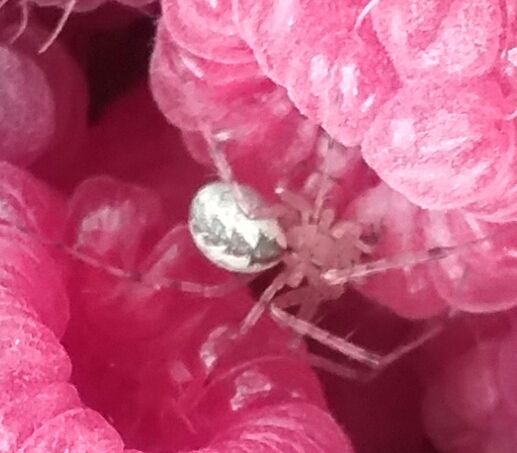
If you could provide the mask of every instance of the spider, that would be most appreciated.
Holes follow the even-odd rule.
[[[371,352],[319,328],[312,322],[322,302],[336,299],[344,294],[348,282],[390,269],[404,267],[446,257],[458,247],[440,247],[422,252],[368,262],[363,261],[374,252],[374,241],[364,233],[363,225],[351,220],[338,220],[334,209],[324,206],[328,184],[320,184],[314,203],[280,185],[276,190],[280,203],[269,208],[252,188],[238,184],[233,177],[231,169],[220,146],[225,138],[216,137],[215,142],[208,139],[208,148],[221,180],[202,187],[192,201],[189,225],[192,236],[200,251],[215,264],[233,272],[256,273],[279,265],[280,270],[241,323],[232,340],[248,333],[266,311],[281,324],[287,326],[302,336],[307,336],[374,370],[379,370],[421,345],[440,332],[444,323],[433,323],[416,339],[383,356]],[[351,369],[320,357],[313,357],[313,363],[335,374],[347,377],[360,376]],[[296,316],[286,310],[297,307]],[[333,146],[333,140],[328,137],[328,150]]]

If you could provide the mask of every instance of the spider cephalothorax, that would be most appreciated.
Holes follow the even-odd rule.
[[[286,270],[291,276],[286,284],[291,287],[298,287],[305,278],[309,285],[330,285],[321,277],[324,272],[333,269],[342,269],[351,268],[362,259],[363,255],[370,255],[374,248],[363,240],[363,228],[359,223],[349,220],[336,220],[336,215],[334,209],[326,208],[315,210],[308,200],[301,196],[287,190],[282,189],[277,191],[283,204],[281,205],[285,211],[279,218],[285,236],[286,248],[283,260]]]

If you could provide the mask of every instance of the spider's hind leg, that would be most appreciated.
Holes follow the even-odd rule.
[[[19,225],[15,225],[4,222],[0,218],[0,225],[8,225],[44,245],[61,251],[64,255],[75,261],[85,265],[117,280],[130,282],[138,284],[155,292],[171,289],[185,293],[197,294],[205,298],[220,298],[249,283],[256,276],[252,275],[238,275],[220,283],[212,283],[171,278],[167,276],[167,268],[158,265],[153,269],[143,271],[137,268],[127,268],[117,266],[84,252],[73,246],[46,237],[37,231]],[[172,230],[169,234],[186,230],[185,225],[181,225]]]

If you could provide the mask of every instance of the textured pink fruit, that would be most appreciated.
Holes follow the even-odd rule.
[[[78,186],[70,200],[68,222],[68,243],[100,265],[88,266],[78,260],[69,286],[75,300],[74,306],[81,310],[83,316],[91,320],[95,318],[95,323],[105,329],[111,329],[113,323],[121,322],[121,329],[127,334],[133,333],[139,337],[140,331],[131,320],[132,312],[139,307],[149,290],[144,290],[144,296],[130,280],[132,272],[137,272],[142,260],[148,253],[154,242],[165,230],[162,220],[162,207],[158,195],[146,188],[122,182],[105,176],[87,179]],[[116,269],[126,269],[127,273],[114,277],[103,269],[103,263],[108,263]],[[143,326],[148,320],[151,325],[159,320],[144,315],[140,321]],[[84,290],[84,286],[89,287],[88,291]],[[124,297],[127,290],[128,300]]]
[[[294,4],[267,0],[256,1],[238,0],[234,3],[234,17],[240,33],[253,50],[260,66],[271,79],[287,89],[290,97],[303,114],[322,126],[336,139],[347,146],[358,145],[381,105],[392,96],[398,87],[398,80],[391,62],[369,26],[358,35],[353,28],[359,9],[358,5],[347,2],[336,3],[331,1],[318,2],[310,0]]]
[[[57,416],[63,412],[80,407],[81,403],[77,391],[71,384],[63,382],[58,382],[25,390],[17,397],[13,394],[9,401],[5,402],[0,410],[2,417],[1,427],[0,430],[5,433],[8,432],[10,438],[9,442],[10,448],[9,452],[13,452],[17,451],[21,444],[36,430],[47,421]]]
[[[198,122],[194,116],[191,108],[188,103],[187,95],[183,92],[182,81],[168,54],[167,47],[167,43],[170,39],[165,27],[159,27],[157,32],[156,41],[151,59],[150,68],[150,85],[153,95],[159,108],[170,122],[180,128],[190,130],[196,129]]]
[[[198,129],[208,123],[214,131],[227,129],[231,131],[239,125],[242,130],[239,135],[248,135],[251,128],[240,123],[246,122],[257,123],[257,115],[264,105],[279,105],[278,110],[283,114],[282,103],[290,109],[291,105],[282,89],[278,87],[259,72],[257,67],[251,64],[235,65],[204,61],[205,71],[196,68],[195,63],[188,53],[175,45],[162,22],[158,32],[158,38],[151,65],[151,86],[157,103],[170,122],[185,129]],[[174,97],[177,91],[181,93],[179,99]],[[159,78],[155,83],[155,72]],[[187,123],[182,117],[189,118]],[[167,85],[162,88],[160,82]]]
[[[0,129],[0,154],[1,158],[18,164],[27,165],[35,161],[51,143],[54,134],[56,118],[55,103],[51,89],[43,71],[30,57],[19,52],[11,45],[1,44],[0,49],[0,79],[2,87],[0,91],[0,115],[2,119]]]
[[[371,15],[376,33],[392,59],[399,75],[404,79],[409,79],[427,76],[444,80],[452,76],[466,78],[475,77],[489,72],[494,65],[501,47],[502,21],[501,3],[496,0],[441,0],[406,2],[399,0],[381,0],[372,10]]]
[[[60,453],[64,451],[94,451],[100,453],[121,453],[123,449],[123,443],[116,431],[97,413],[88,409],[80,408],[66,411],[47,422],[37,430],[23,443],[18,451],[25,453]]]
[[[221,451],[234,453],[241,452],[249,452],[266,453],[270,451],[302,451],[308,453],[339,451],[343,453],[353,452],[352,446],[340,430],[336,428],[331,418],[321,409],[302,403],[292,403],[272,407],[249,415],[244,417],[229,430],[218,435],[208,449],[199,451],[202,453],[215,453]]]
[[[70,377],[71,367],[68,357],[63,348],[57,341],[52,333],[39,322],[25,315],[19,315],[0,320],[0,326],[2,333],[2,338],[0,342],[0,385],[2,389],[2,401],[8,401],[12,392],[18,392],[22,390],[29,391],[42,384],[60,381],[65,381]]]
[[[61,240],[64,227],[65,213],[63,200],[47,186],[28,173],[5,162],[0,164],[1,179],[0,184],[0,198],[2,202],[2,217],[0,221],[0,267],[3,271],[0,279],[10,303],[23,304],[30,312],[35,312],[41,321],[59,337],[63,335],[69,315],[68,298],[65,290],[64,273],[64,262],[55,262],[59,255],[53,247],[46,247],[42,240],[48,239],[49,243]],[[42,268],[46,269],[45,273],[40,272]]]
[[[107,176],[98,176],[83,181],[76,189],[69,202],[67,223],[68,233],[71,241],[85,253],[92,257],[103,258],[115,265],[133,265],[145,252],[145,246],[141,242],[145,234],[156,232],[161,227],[162,209],[159,197],[152,191],[146,188],[121,182]]]
[[[2,204],[1,222],[15,227],[28,229],[40,234],[49,239],[60,241],[64,230],[65,212],[66,207],[64,198],[50,187],[37,179],[28,172],[6,162],[0,162],[0,197]]]
[[[362,146],[363,157],[388,185],[404,194],[411,201],[424,208],[437,209],[465,208],[470,203],[483,201],[503,196],[500,190],[501,182],[512,175],[513,170],[510,165],[513,161],[515,150],[510,145],[513,124],[502,120],[502,115],[493,103],[492,93],[497,94],[498,88],[490,82],[476,83],[469,82],[459,83],[451,82],[438,86],[429,81],[409,84],[399,91],[396,96],[383,107],[366,136]]]
[[[219,3],[210,13],[207,8],[202,8],[202,3],[197,1],[195,5],[181,0],[167,0],[162,2],[163,20],[168,32],[176,43],[195,55],[214,61],[226,63],[238,63],[253,62],[254,58],[251,50],[237,33],[233,26],[228,0]]]
[[[194,24],[201,25],[213,30],[228,34],[236,34],[236,32],[231,13],[231,0],[222,0],[214,2],[203,0],[176,0],[177,9],[181,17],[185,18],[185,20]]]
[[[508,151],[509,156],[512,160],[508,163],[507,172],[500,171],[499,177],[495,179],[492,188],[495,193],[503,194],[503,196],[494,196],[483,199],[477,200],[467,205],[464,209],[478,219],[501,224],[513,222],[517,219],[517,173],[515,170],[517,167],[517,153],[513,152],[515,147],[512,142]],[[506,122],[511,134],[512,134],[516,124],[516,120]],[[503,173],[507,174],[503,178]]]
[[[64,268],[49,253],[47,248],[38,240],[16,228],[5,225],[0,225],[0,267],[3,271],[0,280],[2,285],[9,290],[14,297],[19,299],[38,314],[39,319],[54,331],[56,335],[61,336],[65,329],[69,314],[68,301],[64,283]],[[46,269],[46,273],[41,272],[42,267]]]
[[[450,451],[456,453],[469,453],[510,452],[517,447],[517,437],[513,428],[516,422],[515,403],[515,356],[517,352],[515,323],[504,326],[504,322],[492,323],[498,329],[488,333],[483,331],[481,323],[472,322],[459,328],[472,338],[470,345],[460,353],[448,352],[443,365],[428,376],[423,408],[423,418],[428,435],[439,451]],[[514,319],[514,313],[509,313],[506,318]],[[506,317],[500,317],[501,322]]]
[[[86,139],[89,103],[89,96],[86,77],[82,69],[66,47],[59,42],[54,43],[46,52],[40,54],[39,49],[47,34],[45,30],[35,26],[30,26],[16,43],[16,47],[36,61],[39,66],[43,69],[52,89],[55,106],[55,111],[56,122],[53,140],[49,149],[36,163],[34,170],[40,174],[48,175],[52,172],[64,172],[78,154]]]
[[[88,97],[85,77],[77,64],[62,44],[57,43],[44,54],[37,53],[48,32],[33,23],[10,48],[27,67],[23,71],[24,80],[20,78],[22,92],[16,94],[13,90],[16,86],[13,79],[10,96],[16,96],[18,102],[31,102],[31,96],[35,97],[36,104],[27,104],[26,110],[27,120],[32,124],[22,127],[18,124],[18,132],[29,131],[38,126],[48,137],[44,142],[33,135],[17,146],[16,152],[19,157],[10,157],[14,143],[7,138],[0,138],[0,142],[5,141],[6,153],[2,158],[24,165],[31,164],[42,157],[53,156],[53,166],[63,165],[62,161],[72,157],[85,138],[88,102]],[[17,29],[13,27],[6,27],[2,32],[2,37],[10,37]],[[41,71],[40,80],[26,80],[36,68]],[[2,76],[6,83],[19,63],[13,63],[9,74]],[[21,114],[23,109],[12,107],[12,113]],[[3,108],[8,108],[7,102],[2,102]],[[33,70],[29,68],[28,64],[35,65]],[[38,118],[31,119],[30,115],[37,115]],[[32,145],[32,149],[27,149],[27,143]],[[4,121],[3,126],[7,127],[9,123]],[[2,47],[4,52],[10,47]],[[8,68],[6,61],[2,66]],[[32,90],[26,90],[27,85]]]

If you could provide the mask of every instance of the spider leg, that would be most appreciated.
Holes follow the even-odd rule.
[[[308,285],[293,289],[275,298],[273,302],[275,306],[283,310],[293,307],[299,307],[295,317],[306,321],[310,321],[314,319],[322,302],[337,299],[343,294],[342,288],[334,287],[323,287]]]
[[[185,293],[197,294],[205,298],[215,298],[222,297],[243,286],[250,282],[256,276],[244,275],[240,275],[232,281],[228,281],[216,284],[211,284],[198,282],[168,279],[165,278],[160,281],[154,279],[150,280],[143,274],[137,270],[125,269],[114,266],[101,262],[90,256],[60,243],[55,244],[69,256],[105,273],[116,278],[130,281],[151,289],[157,292],[170,289]]]
[[[216,168],[219,178],[226,183],[232,188],[233,194],[237,203],[243,212],[250,218],[256,217],[256,213],[254,213],[242,191],[240,186],[236,181],[230,164],[223,149],[223,145],[231,138],[229,133],[222,131],[216,134],[212,133],[208,130],[201,130],[208,144],[208,150],[211,158]]]
[[[29,5],[27,0],[21,0],[20,3],[21,16],[20,17],[20,23],[17,30],[15,34],[11,37],[10,42],[12,44],[21,36],[26,29],[28,25],[29,17]],[[8,0],[6,0],[0,4],[0,9],[6,4]]]
[[[454,253],[457,253],[474,245],[483,243],[490,239],[490,235],[482,238],[469,241],[459,245],[438,247],[422,251],[403,253],[396,256],[389,257],[370,262],[355,265],[351,268],[345,269],[331,269],[322,274],[322,279],[333,285],[343,284],[351,280],[365,277],[384,272],[388,270],[413,266],[431,261],[444,259]]]
[[[240,186],[236,181],[230,164],[222,148],[223,144],[230,139],[229,133],[220,132],[216,134],[211,134],[210,131],[202,131],[203,134],[208,144],[208,150],[211,158],[216,168],[219,178],[231,187],[233,192],[234,197],[241,210],[245,213],[247,217],[251,219],[270,218],[278,218],[286,214],[287,208],[280,204],[269,207],[261,208],[252,208],[243,193]]]
[[[38,53],[44,53],[51,45],[57,38],[63,29],[74,8],[76,4],[77,0],[69,0],[64,9],[62,15],[54,29],[51,35],[45,43],[41,47]]]
[[[362,228],[360,224],[356,222],[349,220],[339,220],[338,222],[334,223],[330,230],[331,235],[336,238],[340,238],[346,236],[344,235],[356,237],[360,237],[362,232]]]
[[[286,188],[282,187],[276,187],[275,191],[283,203],[287,205],[294,210],[299,212],[303,216],[307,216],[311,214],[313,210],[313,208],[309,201],[302,196]]]
[[[139,284],[155,291],[160,291],[171,289],[187,293],[198,294],[206,298],[214,298],[221,297],[245,285],[256,277],[253,275],[240,275],[233,280],[215,284],[170,279],[164,278],[162,279],[150,278],[145,274],[135,269],[127,269],[115,266],[97,259],[75,248],[48,238],[34,230],[28,229],[22,226],[12,225],[11,226],[41,243],[47,246],[57,248],[74,260],[85,264],[89,267],[100,271],[115,278],[128,281]]]
[[[393,351],[385,355],[378,354],[356,345],[340,337],[334,335],[308,322],[291,315],[278,307],[271,305],[270,310],[272,317],[301,335],[305,335],[334,350],[340,353],[349,359],[360,363],[376,371],[384,368],[422,345],[439,334],[443,330],[445,323],[443,322],[431,324],[418,338],[393,350]]]
[[[270,310],[271,316],[283,325],[285,325],[300,335],[306,335],[318,342],[326,346],[341,353],[346,357],[373,368],[376,367],[382,358],[380,355],[366,350],[328,332],[308,322],[290,314],[274,305],[270,305]]]
[[[295,306],[299,306],[296,315],[297,319],[301,319],[308,322],[315,319],[321,302],[326,299],[318,289],[318,288],[311,285],[295,289],[275,298],[272,304],[283,309]],[[295,349],[299,348],[301,343],[303,342],[303,337],[293,332],[293,338],[290,344]]]
[[[371,376],[370,376],[362,370],[340,363],[328,358],[312,353],[307,353],[308,362],[311,366],[343,379],[348,380],[360,381],[367,382],[371,380]]]
[[[322,213],[326,197],[331,188],[329,172],[330,171],[329,164],[330,166],[329,158],[330,154],[333,149],[335,142],[333,138],[330,135],[326,134],[327,151],[325,154],[323,161],[323,166],[322,170],[323,176],[317,192],[314,204],[314,218],[319,220]],[[334,214],[332,210],[332,217],[329,221],[328,225],[330,226],[334,218]]]
[[[345,241],[348,243],[353,243],[354,248],[367,255],[371,255],[374,251],[375,247],[364,240],[363,233],[363,228],[359,223],[349,220],[340,220],[331,227],[329,231],[331,236],[340,242]]]
[[[197,294],[205,298],[219,298],[229,294],[251,282],[256,277],[249,275],[239,275],[233,280],[215,284],[167,279],[160,283],[149,283],[144,276],[136,282],[143,284],[142,285],[150,287],[156,291],[160,291],[168,289],[173,289],[185,293]]]
[[[248,313],[240,325],[239,330],[239,336],[246,335],[256,324],[267,309],[275,295],[279,291],[286,285],[288,277],[287,273],[281,272],[264,291],[259,299]]]
[[[358,16],[353,29],[355,31],[357,31],[366,17],[380,1],[381,0],[370,0],[370,2],[366,5]]]
[[[222,145],[230,139],[229,135],[221,133],[215,135],[209,131],[201,130],[202,133],[208,145],[208,151],[211,159],[216,168],[219,178],[230,185],[235,183],[235,180],[232,169],[228,161],[222,148]]]

